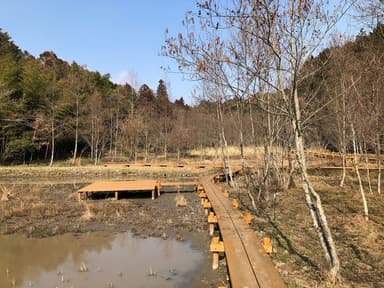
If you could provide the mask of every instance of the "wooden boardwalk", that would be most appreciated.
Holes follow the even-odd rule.
[[[95,193],[106,192],[106,193],[110,192],[115,193],[115,199],[118,200],[121,193],[138,192],[150,192],[152,199],[155,199],[155,193],[159,193],[158,185],[158,181],[152,180],[142,180],[138,181],[103,181],[95,182],[82,188],[78,192],[78,200],[86,200],[90,196]]]
[[[231,284],[233,288],[281,288],[286,286],[278,272],[256,236],[254,231],[245,223],[243,215],[238,209],[233,208],[232,204],[212,181],[212,177],[203,177],[200,181],[205,191],[215,213],[223,240],[230,278]]]
[[[231,288],[287,288],[283,281],[253,230],[246,223],[244,217],[238,209],[233,208],[231,201],[227,198],[214,183],[214,176],[208,176],[200,179],[200,182],[209,201],[209,206],[215,213],[210,213],[210,217],[215,216],[214,223],[218,224],[223,242],[220,242],[218,237],[214,237],[211,244],[211,251],[224,251],[226,257],[231,284]],[[124,193],[130,193],[134,192],[145,193],[151,193],[152,200],[162,192],[189,192],[196,191],[198,186],[196,182],[163,182],[152,180],[138,180],[136,181],[101,181],[93,183],[78,190],[78,200],[84,200],[96,193],[114,193],[116,201]],[[213,253],[216,257],[219,253]]]
[[[196,191],[196,182],[167,182],[161,183],[160,181],[150,180],[136,180],[134,181],[101,181],[95,182],[82,188],[77,191],[79,200],[86,200],[94,194],[101,193],[114,193],[115,199],[118,200],[121,195],[127,193],[139,192],[140,193],[150,193],[153,200],[156,196],[160,196],[161,193],[172,192],[191,192]]]
[[[196,191],[197,183],[195,182],[159,182],[159,189],[161,193],[174,192],[192,192]]]

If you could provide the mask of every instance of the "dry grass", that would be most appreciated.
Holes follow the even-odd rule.
[[[14,184],[13,186],[8,186],[8,187],[4,185],[0,185],[0,191],[2,191],[2,195],[0,201],[7,202],[5,201],[9,201],[9,199],[13,193]]]
[[[187,201],[183,195],[179,194],[177,194],[175,198],[176,206],[177,207],[186,207],[187,205]]]
[[[190,150],[188,154],[193,157],[200,157],[217,158],[221,158],[221,148],[210,148],[196,149]],[[244,149],[244,157],[250,159],[258,158],[256,159],[262,159],[264,154],[264,146],[251,147],[253,146],[245,146]],[[236,146],[228,146],[227,153],[230,158],[240,158],[240,147]],[[273,146],[271,150],[273,155],[281,157],[284,152],[282,147],[277,146]]]
[[[88,203],[84,201],[83,204],[85,209],[84,213],[81,217],[81,219],[85,221],[89,221],[95,218],[95,214],[91,211],[90,205]]]
[[[384,218],[382,213],[384,206],[381,195],[374,193],[366,193],[371,218],[368,222],[364,219],[360,193],[353,173],[348,173],[345,187],[341,188],[338,186],[340,179],[340,171],[335,172],[325,171],[311,176],[316,191],[320,194],[327,217],[330,228],[334,237],[341,264],[341,283],[333,284],[327,281],[326,270],[327,266],[305,202],[303,193],[300,188],[300,180],[296,178],[298,188],[287,191],[279,194],[275,208],[268,206],[263,209],[273,220],[269,223],[255,217],[253,223],[255,230],[261,230],[271,236],[278,245],[277,253],[273,255],[275,263],[291,287],[347,288],[362,287],[384,287],[384,256],[382,248],[384,244]],[[247,199],[240,198],[246,204]],[[372,181],[373,187],[378,183]],[[363,186],[367,186],[366,180]]]
[[[190,150],[188,154],[193,157],[200,157],[202,156],[212,158],[220,158],[221,156],[221,149],[219,148],[208,147],[208,148]],[[255,147],[257,148],[249,147],[245,147],[244,149],[244,153],[245,157],[250,157],[248,158],[254,157],[255,153],[262,153],[263,149],[263,147]],[[228,156],[231,157],[240,157],[240,148],[236,146],[229,146],[228,149]]]

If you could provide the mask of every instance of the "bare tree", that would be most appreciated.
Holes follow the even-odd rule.
[[[302,65],[317,52],[331,30],[350,7],[351,3],[346,1],[341,1],[332,8],[332,13],[328,12],[329,7],[325,1],[296,1],[292,0],[284,2],[276,1],[251,1],[235,0],[228,6],[217,1],[206,1],[198,2],[197,20],[192,14],[186,20],[186,24],[193,24],[197,21],[201,31],[197,38],[188,26],[186,37],[181,34],[176,38],[169,37],[164,48],[165,54],[178,61],[181,68],[186,67],[196,75],[221,86],[244,92],[248,87],[239,87],[230,83],[237,83],[225,79],[233,79],[230,72],[239,69],[243,69],[245,75],[253,76],[255,80],[259,79],[267,86],[268,90],[279,96],[272,103],[263,97],[256,98],[269,108],[273,107],[275,113],[285,116],[289,119],[294,135],[296,150],[296,158],[301,173],[302,185],[306,201],[329,267],[329,277],[334,280],[339,276],[340,265],[332,235],[330,231],[319,194],[314,189],[307,172],[304,139],[304,127],[310,118],[319,112],[323,107],[312,108],[311,103],[316,95],[310,94],[307,98],[300,94],[299,89],[301,83],[309,76],[301,72]],[[245,45],[251,44],[260,49],[256,50],[232,49],[235,34],[242,34],[241,39],[248,39],[239,43]],[[260,74],[260,67],[264,67],[269,72],[265,75]],[[257,61],[266,57],[269,61]],[[303,115],[304,108],[310,111]]]

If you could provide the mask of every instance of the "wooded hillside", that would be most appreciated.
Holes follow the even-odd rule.
[[[91,158],[96,164],[101,157],[133,159],[146,159],[153,154],[162,155],[166,158],[170,152],[183,157],[188,150],[195,148],[218,147],[221,131],[225,131],[226,141],[232,145],[263,145],[267,142],[287,146],[292,140],[286,124],[288,118],[282,113],[267,114],[270,108],[265,100],[272,101],[275,96],[273,92],[264,94],[263,101],[251,93],[238,98],[230,95],[220,98],[219,104],[216,99],[203,96],[193,108],[185,104],[182,97],[174,102],[170,101],[165,83],[161,79],[156,91],[144,84],[137,91],[130,85],[119,85],[112,83],[109,75],[102,75],[98,72],[90,71],[74,62],[70,64],[58,58],[54,52],[43,52],[37,59],[14,44],[8,34],[0,31],[0,135],[1,139],[0,154],[2,163],[32,163],[36,161],[51,162],[55,159],[75,159],[80,156]],[[305,108],[304,112],[307,145],[327,147],[338,151],[352,148],[352,126],[356,133],[359,145],[363,151],[375,152],[379,144],[383,145],[384,124],[384,80],[383,60],[384,54],[384,26],[380,23],[372,32],[358,35],[355,41],[334,44],[306,63],[301,71],[307,75],[300,84],[300,96]],[[243,138],[240,144],[239,133],[241,128]]]

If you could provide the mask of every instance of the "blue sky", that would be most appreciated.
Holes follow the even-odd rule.
[[[44,0],[0,0],[0,28],[9,34],[16,45],[35,56],[45,51],[54,51],[58,57],[70,63],[74,61],[82,65],[86,65],[89,70],[98,71],[103,74],[110,73],[112,81],[119,82],[127,81],[136,86],[146,83],[156,92],[159,78],[165,80],[169,85],[169,92],[172,101],[183,96],[187,103],[191,103],[191,92],[195,84],[183,79],[182,75],[166,73],[159,67],[170,65],[176,67],[174,62],[167,58],[160,55],[160,49],[165,40],[164,31],[167,27],[172,36],[183,30],[181,23],[186,11],[193,9],[195,1],[178,0]]]

